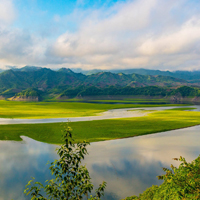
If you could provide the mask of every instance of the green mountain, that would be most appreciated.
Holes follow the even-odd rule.
[[[26,66],[21,68],[18,69],[18,68],[14,70],[29,72],[30,71],[36,71],[42,69],[42,67],[30,66]]]
[[[109,72],[119,74],[117,73],[130,74],[134,74],[132,73],[143,75],[150,75],[154,76],[155,75],[168,76],[181,79],[187,80],[195,82],[195,83],[200,82],[200,71],[167,71],[155,70],[139,68],[129,69],[123,69],[105,70],[96,69],[92,70],[83,70],[79,68],[77,69],[73,69],[73,71],[78,72],[80,72],[86,75],[89,75],[101,72]]]
[[[8,88],[26,89],[31,87],[37,88],[41,90],[45,90],[52,89],[56,87],[76,87],[81,85],[90,86],[105,87],[113,85],[114,86],[131,86],[135,87],[153,85],[167,86],[190,85],[187,81],[171,77],[163,76],[156,76],[133,74],[127,74],[119,73],[117,74],[109,72],[100,72],[96,74],[89,75],[87,76],[80,73],[76,73],[69,69],[63,68],[57,71],[52,70],[47,68],[37,68],[37,70],[28,70],[25,68],[27,70],[21,69],[23,70],[9,70],[5,71],[0,74],[0,88],[10,89]]]
[[[173,86],[184,85],[188,85],[188,82],[184,80],[166,76],[153,76],[147,75],[131,74],[127,74],[119,73],[117,74],[109,72],[98,72],[100,73],[90,75],[88,76],[87,77],[84,82],[84,85],[90,86],[94,85],[92,86],[104,87],[113,85],[116,86],[130,86],[135,87],[152,85],[167,86]]]
[[[22,99],[26,99],[26,97],[32,97],[37,93],[36,97],[45,96],[45,98],[60,96],[61,97],[71,97],[91,95],[109,95],[107,94],[116,95],[162,95],[160,96],[181,94],[182,90],[178,91],[178,93],[173,93],[174,89],[178,88],[181,86],[197,86],[197,84],[181,79],[168,76],[156,75],[144,75],[132,73],[132,74],[117,73],[105,72],[101,72],[94,74],[89,75],[85,75],[81,73],[76,73],[71,70],[72,69],[62,68],[57,71],[52,70],[47,68],[33,67],[29,66],[24,66],[26,67],[16,70],[11,69],[0,73],[0,95],[8,98],[13,96],[18,97],[20,96]],[[195,88],[192,92],[192,89],[184,88],[183,91],[186,92],[186,96],[190,94],[198,94]],[[169,89],[171,93],[167,92],[169,88],[174,88],[173,90]]]
[[[84,85],[90,86],[94,85],[92,86],[104,87],[112,85],[124,86],[128,84],[132,81],[130,77],[124,74],[116,74],[109,72],[100,72],[96,74],[88,75],[87,77],[84,81]]]
[[[18,71],[9,70],[5,71],[0,74],[0,88],[4,88],[6,89],[13,88],[24,89],[32,87],[41,89],[42,90],[50,89],[56,87],[63,85],[78,85],[80,81],[82,81],[83,80],[85,76],[81,74],[82,75],[79,75],[75,73],[65,73],[57,71],[57,72],[50,69],[44,68],[42,68],[37,70],[31,71],[26,71],[16,70]]]

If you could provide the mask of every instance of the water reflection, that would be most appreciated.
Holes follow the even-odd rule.
[[[107,182],[107,187],[104,199],[120,199],[131,195],[140,193],[153,184],[159,184],[162,182],[157,180],[156,176],[163,173],[162,167],[168,167],[172,164],[178,165],[178,162],[171,160],[175,157],[183,156],[190,161],[194,159],[199,155],[200,149],[199,143],[200,137],[200,126],[196,126],[194,127],[161,133],[125,139],[101,142],[93,143],[88,147],[89,153],[84,162],[89,170],[96,188],[103,180]],[[36,177],[36,180],[43,182],[45,180],[51,178],[48,168],[47,161],[53,161],[57,156],[55,150],[56,146],[38,142],[23,136],[24,142],[0,141],[0,200],[7,200],[9,199],[22,200],[26,199],[23,193],[24,186],[30,178],[32,176]]]
[[[24,142],[1,141],[0,144],[0,200],[5,200],[9,199],[21,200],[25,199],[23,193],[24,187],[27,182],[31,176],[35,177],[39,180],[42,181],[49,178],[51,176],[48,172],[48,166],[46,166],[47,161],[56,158],[55,150],[55,146],[41,143],[42,142],[37,142],[31,139],[24,137]]]

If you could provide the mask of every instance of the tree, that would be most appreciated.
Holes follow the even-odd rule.
[[[24,192],[28,195],[31,195],[31,200],[44,200],[48,199],[77,200],[83,199],[85,196],[87,199],[94,200],[100,199],[103,194],[104,196],[104,190],[106,186],[106,182],[101,183],[98,189],[96,189],[94,196],[90,195],[93,189],[93,187],[89,173],[86,167],[81,165],[81,161],[83,160],[85,155],[88,154],[86,147],[89,143],[86,142],[74,144],[72,136],[72,129],[67,125],[63,132],[63,139],[65,144],[61,145],[57,152],[60,158],[51,163],[50,170],[52,174],[56,177],[51,180],[47,180],[45,186],[39,182],[35,182],[33,177],[28,183]],[[45,193],[45,196],[42,194]]]
[[[159,186],[153,186],[149,188],[137,197],[138,196],[127,197],[126,200],[191,200],[200,199],[200,156],[190,163],[186,161],[183,157],[178,158],[174,158],[174,160],[181,161],[181,163],[178,168],[172,165],[171,164],[171,169],[163,168],[163,169],[166,173],[165,175],[159,176],[157,178],[165,181]]]

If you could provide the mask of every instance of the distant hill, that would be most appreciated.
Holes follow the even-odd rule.
[[[13,99],[27,99],[25,98],[33,99],[32,94],[36,94],[37,99],[42,99],[42,95],[46,98],[60,96],[67,96],[74,97],[78,95],[84,96],[87,94],[93,95],[113,93],[116,95],[129,95],[129,93],[137,95],[154,95],[174,95],[171,91],[182,86],[190,87],[194,89],[184,88],[177,93],[173,93],[176,95],[185,93],[198,95],[198,87],[200,83],[198,80],[186,80],[179,78],[173,76],[159,75],[158,73],[165,73],[159,70],[153,70],[138,69],[144,73],[153,73],[153,75],[144,75],[137,73],[124,73],[100,72],[89,75],[85,75],[81,73],[76,73],[72,70],[68,68],[62,68],[56,71],[51,69],[31,66],[26,66],[19,69],[11,69],[0,73],[0,96],[5,98],[16,97]],[[182,74],[182,77],[186,76],[187,72],[174,72],[172,74]],[[194,74],[192,71],[189,77],[198,78],[198,73]],[[165,72],[168,75],[173,72],[169,72]],[[36,93],[42,90],[42,93]],[[134,88],[141,88],[139,89],[132,89]],[[166,92],[169,90],[170,88],[170,92]]]
[[[200,79],[200,71],[172,71],[174,72],[166,71],[155,70],[143,69],[126,69],[124,70],[111,70],[112,73],[118,73],[123,72],[121,73],[129,74],[134,73],[144,75],[153,75],[170,76],[176,78],[188,80],[196,80]]]
[[[153,70],[140,68],[130,69],[123,69],[105,70],[96,69],[92,70],[83,70],[79,68],[77,69],[71,69],[76,72],[77,71],[82,73],[86,75],[97,74],[95,73],[104,72],[109,72],[118,74],[119,73],[128,74],[132,74],[134,73],[142,75],[153,75],[170,76],[176,78],[192,81],[192,80],[196,80],[192,82],[200,82],[200,71],[169,71]]]
[[[155,76],[157,75],[174,77],[175,78],[187,80],[192,83],[199,83],[200,81],[200,71],[168,71],[154,70],[141,68],[127,69],[123,69],[103,70],[99,69],[87,70],[83,70],[80,68],[70,68],[72,69],[66,68],[62,68],[57,71],[60,72],[71,74],[79,74],[85,75],[87,76],[96,74],[101,72],[109,72],[117,74],[121,73],[126,75],[131,74],[148,75]],[[14,68],[10,70],[17,71],[28,72],[37,71],[43,69],[42,67],[32,66],[24,66],[26,67],[18,68]],[[0,69],[0,73],[4,72],[6,70]],[[51,70],[54,71],[56,70]]]
[[[188,82],[184,80],[171,77],[163,76],[157,76],[133,74],[127,74],[119,73],[117,74],[109,72],[101,72],[94,74],[87,76],[87,77],[84,81],[84,85],[91,86],[91,85],[95,86],[104,87],[113,85],[124,86],[131,86],[135,87],[144,86],[154,85],[161,86],[173,86],[184,85],[188,85]]]
[[[31,71],[36,71],[42,69],[42,67],[30,66],[26,66],[24,67],[15,69],[15,70],[28,72]]]
[[[43,90],[52,89],[52,88],[64,86],[69,87],[76,87],[82,85],[89,86],[93,86],[104,87],[113,85],[114,86],[133,86],[133,87],[154,85],[163,86],[171,86],[186,85],[190,85],[186,80],[171,77],[158,75],[154,76],[149,75],[129,74],[117,73],[119,74],[108,72],[101,72],[94,74],[86,76],[81,73],[76,73],[69,69],[63,68],[57,71],[52,70],[47,68],[29,68],[25,67],[20,70],[9,70],[5,71],[0,74],[0,88],[10,89],[8,88],[26,89],[32,87],[37,88]]]
[[[26,89],[30,87],[38,88],[43,90],[55,87],[62,85],[76,85],[86,77],[82,74],[77,74],[73,72],[71,73],[65,73],[57,71],[54,71],[50,69],[44,68],[42,68],[37,70],[32,71],[28,70],[27,71],[21,70],[9,70],[5,71],[0,74],[0,88],[7,88],[5,89],[11,88],[15,88]]]

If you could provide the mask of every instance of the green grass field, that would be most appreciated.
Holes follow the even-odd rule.
[[[160,104],[156,105],[156,104],[151,105],[151,104],[147,105],[121,104],[97,104],[93,103],[61,102],[26,102],[8,101],[0,100],[0,118],[28,118],[26,119],[34,118],[32,119],[41,118],[50,118],[71,117],[93,116],[110,109],[123,108],[128,108],[149,107],[153,107],[164,106]],[[169,105],[163,105],[166,106],[174,106],[171,104],[167,104]]]
[[[92,101],[93,102],[100,102],[115,103],[152,103],[154,104],[159,103],[166,104],[171,102],[169,100],[159,99],[125,99],[123,100],[88,100],[88,102]]]
[[[53,98],[55,99],[45,99],[46,102],[106,102],[110,103],[108,102],[114,103],[112,102],[117,103],[165,103],[163,104],[168,103],[170,103],[170,100],[166,99],[151,99],[145,98],[147,99],[143,98],[132,98],[116,99],[105,99],[107,100],[103,99],[75,99],[77,98],[69,99],[59,99]]]
[[[185,108],[174,108],[170,110],[183,110],[181,111],[186,110],[195,110],[197,108],[192,108],[189,107]]]
[[[73,122],[69,123],[73,130],[73,134],[76,142],[80,142],[84,140],[91,142],[107,140],[122,138],[130,137],[159,132],[182,128],[196,125],[200,124],[200,112],[183,111],[173,110],[168,110],[164,111],[156,111],[147,115],[143,117],[128,118],[107,120],[92,121],[82,122]],[[44,142],[57,144],[61,143],[61,135],[62,137],[61,129],[63,129],[63,123],[54,123],[50,124],[31,124],[9,125],[0,125],[0,140],[14,140],[19,141],[21,140],[20,136],[22,135],[27,136],[36,140]]]

